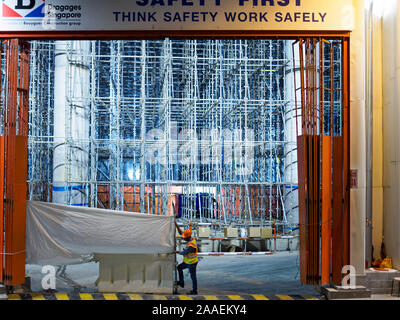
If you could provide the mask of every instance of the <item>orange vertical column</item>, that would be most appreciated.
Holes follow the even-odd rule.
[[[26,136],[16,136],[15,145],[15,176],[13,192],[13,213],[12,221],[13,219],[11,234],[11,241],[12,245],[11,249],[12,255],[10,255],[12,268],[11,273],[11,285],[15,286],[25,282],[25,258],[26,236],[26,199],[27,189],[26,185],[27,173],[27,144],[28,140]]]
[[[342,42],[342,48],[343,52],[342,59],[342,67],[343,89],[342,99],[343,111],[343,140],[344,146],[343,150],[344,154],[344,218],[343,225],[344,234],[343,265],[350,265],[350,114],[349,110],[350,102],[349,94],[350,88],[350,82],[349,78],[350,74],[349,57],[349,39],[345,38]]]
[[[337,136],[339,137],[333,137],[333,171],[332,175],[333,187],[332,222],[332,282],[336,285],[341,283],[342,276],[341,272],[343,264],[343,222],[344,214],[343,197],[344,193],[343,178],[343,137]]]
[[[9,286],[15,286],[25,283],[26,210],[27,184],[26,186],[27,173],[27,153],[28,131],[29,85],[29,42],[21,42],[14,39],[7,41],[6,68],[6,76],[5,121],[4,126],[5,130],[4,147],[2,154],[4,161],[2,168],[4,168],[4,184],[3,182],[5,201],[4,207],[5,231],[4,262],[5,262],[3,279],[5,284]]]
[[[331,225],[332,193],[331,148],[331,136],[323,136],[322,139],[322,211],[321,246],[321,284],[322,286],[330,283],[331,253]]]
[[[299,220],[300,242],[300,279],[303,284],[307,284],[308,274],[309,276],[308,268],[309,264],[308,263],[309,252],[308,239],[308,218],[307,220],[308,195],[307,180],[306,173],[307,155],[306,151],[307,147],[307,136],[302,135],[297,137],[298,166],[298,180],[299,186],[298,193],[299,205]]]
[[[5,120],[4,125],[5,139],[5,161],[4,165],[5,171],[4,210],[5,228],[4,233],[5,237],[4,254],[4,284],[8,285],[12,285],[12,281],[13,261],[12,257],[15,253],[12,251],[13,243],[12,244],[14,200],[13,196],[14,190],[15,158],[15,147],[17,108],[18,65],[18,40],[13,39],[6,42],[6,63],[5,86]]]
[[[19,81],[17,91],[19,103],[18,124],[18,132],[16,137],[15,146],[16,155],[15,162],[14,198],[13,227],[13,252],[15,253],[12,257],[13,261],[12,263],[14,267],[12,274],[12,285],[18,285],[25,282],[25,271],[26,227],[26,211],[27,189],[28,131],[29,115],[29,96],[30,62],[30,44],[25,41],[19,41]]]

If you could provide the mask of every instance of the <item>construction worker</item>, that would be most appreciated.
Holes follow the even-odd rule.
[[[197,284],[196,269],[198,262],[197,254],[198,250],[196,240],[192,238],[192,231],[189,229],[187,229],[182,232],[175,220],[175,225],[179,233],[186,242],[186,248],[180,252],[175,252],[184,256],[183,263],[179,264],[177,268],[179,276],[179,280],[176,284],[184,289],[184,279],[183,270],[188,268],[192,281],[192,290],[187,294],[197,294]]]

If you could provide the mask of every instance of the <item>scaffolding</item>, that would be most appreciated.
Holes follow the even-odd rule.
[[[268,226],[277,225],[280,233],[287,227],[296,227],[297,223],[288,220],[288,215],[298,210],[296,203],[285,209],[288,192],[297,192],[297,179],[284,173],[297,159],[290,157],[291,164],[287,162],[287,153],[296,150],[296,141],[290,141],[288,131],[295,131],[294,122],[288,121],[288,116],[295,118],[294,113],[286,109],[294,107],[293,98],[286,89],[288,73],[294,72],[292,58],[287,52],[292,42],[281,40],[166,40],[90,41],[85,45],[76,45],[77,41],[67,41],[61,52],[56,42],[32,41],[30,102],[28,191],[30,200],[55,201],[55,188],[61,188],[65,204],[77,205],[162,215],[178,215],[185,222],[214,223],[221,225]],[[65,80],[65,97],[60,97],[55,91],[57,71],[57,57],[61,54],[66,55]],[[78,102],[74,92],[77,80],[76,69],[91,81],[81,96],[87,98],[87,104]],[[83,134],[75,133],[74,116],[83,109],[87,112],[87,132]],[[62,113],[54,106],[63,98],[64,132],[61,136],[54,135],[59,126],[54,120]],[[55,184],[53,172],[63,166],[62,187]],[[55,154],[62,144],[65,156],[59,163]],[[75,204],[76,193],[82,198]]]

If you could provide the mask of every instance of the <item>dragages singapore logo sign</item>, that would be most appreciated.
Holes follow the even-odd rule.
[[[2,17],[5,18],[45,18],[45,0],[2,0]]]
[[[28,27],[42,26],[43,29],[56,29],[57,27],[70,26],[74,25],[77,26],[81,25],[82,11],[82,7],[79,1],[75,2],[78,4],[72,5],[58,4],[58,2],[53,0],[2,0],[2,13],[1,17],[7,21],[7,23],[17,25],[25,25]]]

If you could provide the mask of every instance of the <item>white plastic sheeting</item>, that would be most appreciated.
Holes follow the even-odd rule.
[[[27,201],[27,234],[26,263],[42,265],[62,265],[84,263],[92,260],[94,254],[153,254],[170,253],[174,251],[174,216],[160,216],[92,208],[67,206],[63,205],[33,201]]]

